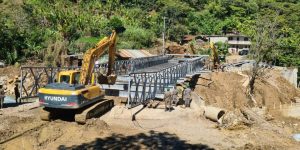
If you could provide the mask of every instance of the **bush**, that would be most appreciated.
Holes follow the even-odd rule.
[[[126,29],[123,25],[123,23],[120,19],[116,17],[111,17],[113,18],[109,21],[108,26],[115,30],[116,30],[117,33],[121,33],[125,31]]]
[[[135,48],[150,47],[151,47],[155,39],[155,34],[150,30],[145,29],[141,28],[137,28],[131,27],[124,32],[122,39],[127,42],[133,42],[136,44],[131,47]]]

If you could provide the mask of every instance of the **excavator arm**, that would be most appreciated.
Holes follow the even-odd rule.
[[[196,54],[196,49],[195,51],[194,43],[190,43],[190,45],[189,45],[191,50],[191,54],[194,55]]]
[[[217,68],[220,63],[219,56],[218,57],[218,52],[213,42],[210,42],[210,47],[212,52],[211,56],[212,54],[213,64],[214,68]]]
[[[108,76],[112,74],[113,68],[115,62],[116,50],[116,32],[113,32],[111,36],[111,41],[109,47],[109,56],[108,65],[108,69],[107,76]]]
[[[87,85],[91,80],[95,62],[99,57],[103,55],[107,47],[109,47],[109,58],[108,71],[107,76],[108,76],[112,74],[113,64],[114,66],[115,52],[116,33],[117,32],[113,31],[110,37],[105,37],[100,41],[97,44],[95,48],[92,48],[90,49],[84,54],[83,61],[82,69],[80,75],[80,84]]]

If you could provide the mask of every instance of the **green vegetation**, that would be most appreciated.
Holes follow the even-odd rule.
[[[167,40],[179,42],[184,34],[223,34],[227,32],[235,30],[247,35],[253,39],[257,33],[254,28],[259,18],[275,18],[277,23],[276,28],[275,40],[276,46],[272,47],[272,56],[263,59],[275,62],[279,65],[294,66],[300,65],[300,0],[137,0],[133,1],[127,0],[0,0],[0,60],[4,60],[10,64],[28,59],[30,57],[52,61],[61,53],[66,52],[70,53],[83,52],[89,47],[93,45],[101,38],[109,34],[113,28],[119,32],[118,48],[143,48],[152,47],[157,39],[161,37],[163,24],[163,17],[166,17]]]

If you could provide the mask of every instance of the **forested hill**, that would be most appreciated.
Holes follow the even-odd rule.
[[[19,61],[24,61],[26,58],[33,57],[50,61],[54,60],[61,52],[67,50],[74,53],[79,51],[83,51],[95,43],[102,37],[108,34],[113,29],[119,30],[118,48],[145,48],[153,46],[157,38],[161,37],[163,24],[163,17],[166,17],[167,39],[173,41],[179,41],[183,34],[221,34],[229,31],[236,30],[244,34],[255,34],[250,30],[257,20],[258,16],[261,16],[273,18],[275,14],[278,24],[276,25],[277,37],[276,41],[278,50],[275,58],[283,65],[300,65],[300,31],[300,0],[0,0],[0,60],[4,60],[8,63],[12,64]]]

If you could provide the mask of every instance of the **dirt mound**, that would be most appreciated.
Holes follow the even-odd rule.
[[[18,67],[12,66],[8,66],[4,68],[0,68],[0,76],[7,76],[9,79],[13,79],[15,76],[20,75],[20,68]]]
[[[168,54],[185,54],[185,53],[187,49],[185,47],[178,45],[171,45],[166,48]]]
[[[288,81],[279,74],[281,74],[279,71],[275,70],[268,70],[266,75],[265,75],[263,79],[257,80],[258,81],[255,85],[255,96],[261,107],[262,106],[266,106],[269,108],[276,106],[279,107],[279,105],[284,104],[290,104],[291,102],[295,102],[294,98],[300,96],[300,91]]]
[[[208,78],[206,75],[205,79],[201,78],[199,78],[195,91],[203,98],[206,103],[206,105],[210,105],[230,110],[234,110],[236,108],[242,107],[246,105],[248,101],[248,100],[245,96],[245,90],[242,85],[241,81],[244,77],[235,73],[225,72],[214,72]],[[212,83],[208,86],[204,86],[208,84],[206,83]],[[211,82],[206,79],[209,79],[213,82]]]
[[[205,86],[209,81],[200,77],[197,83],[195,90],[202,97],[206,103],[206,105],[210,105],[230,110],[234,110],[236,108],[241,108],[249,105],[249,99],[247,98],[246,89],[245,83],[248,77],[247,76],[232,72],[213,72],[210,76],[211,80],[211,84],[209,86]],[[257,102],[258,107],[266,106],[268,107],[272,107],[275,105],[279,106],[281,104],[288,104],[293,101],[294,101],[294,97],[300,96],[300,92],[284,78],[280,76],[280,73],[276,71],[270,70],[264,79],[257,79],[255,85],[255,99]]]
[[[90,119],[87,124],[83,125],[79,125],[74,122],[69,122],[58,120],[51,122],[45,122],[37,120],[33,122],[38,122],[43,125],[41,125],[34,127],[30,130],[22,135],[21,138],[16,138],[15,140],[9,141],[5,143],[5,148],[8,149],[24,149],[22,148],[29,149],[56,149],[58,144],[70,146],[79,143],[81,143],[95,139],[103,136],[110,131],[109,126],[103,121],[99,119]],[[19,134],[29,129],[25,129],[21,131],[12,131],[13,133],[7,135],[6,137],[10,137],[14,134]],[[14,130],[18,129],[22,125],[19,121],[16,126],[11,128]],[[24,145],[19,145],[20,142],[24,143]],[[6,119],[9,120],[11,119]]]
[[[105,129],[109,129],[109,128],[108,124],[104,121],[99,119],[93,118],[94,119],[90,119],[86,122],[85,126],[88,128],[93,128],[93,127]]]

